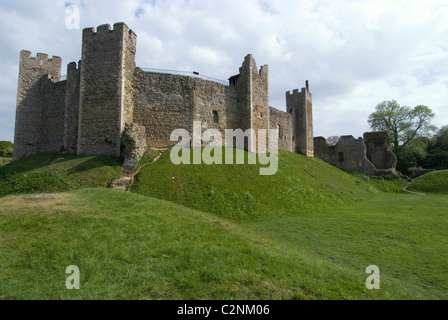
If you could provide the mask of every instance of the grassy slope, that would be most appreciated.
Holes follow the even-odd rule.
[[[446,239],[447,219],[441,208],[448,207],[446,196],[426,196],[399,194],[403,181],[372,181],[364,177],[347,174],[319,160],[281,152],[280,169],[276,176],[259,176],[257,165],[209,166],[204,165],[172,166],[167,153],[157,162],[149,164],[140,175],[135,190],[142,193],[217,214],[221,217],[163,201],[118,191],[102,189],[86,189],[58,195],[56,199],[32,199],[25,196],[8,196],[0,199],[0,299],[10,298],[159,299],[196,298],[282,299],[419,298],[447,298],[448,286],[445,280],[448,244]],[[90,186],[104,186],[119,174],[118,160],[101,157],[78,158],[69,156],[39,155],[0,168],[0,192],[53,192]],[[73,263],[81,268],[82,291],[65,290],[65,268]],[[379,265],[381,272],[381,291],[365,290],[365,268],[371,264]]]
[[[167,202],[116,190],[100,189],[85,189],[57,195],[55,199],[33,199],[26,196],[10,196],[0,199],[0,299],[369,299],[420,298],[414,293],[410,293],[408,284],[397,280],[389,281],[384,280],[382,290],[367,290],[365,286],[365,264],[354,268],[335,263],[286,241],[257,232],[246,225],[229,223],[213,215],[189,209]],[[81,290],[66,290],[65,285],[65,270],[70,264],[80,267],[81,281]]]
[[[132,191],[141,194],[174,202],[191,208],[198,209],[216,214],[222,217],[239,219],[260,216],[290,214],[311,210],[319,210],[353,203],[377,193],[384,188],[388,191],[399,192],[401,182],[371,181],[367,177],[350,175],[316,158],[309,158],[293,153],[280,150],[279,157],[279,168],[277,174],[270,176],[259,176],[259,165],[172,165],[168,150],[160,160],[147,166],[140,172],[134,185]]]
[[[107,187],[110,182],[121,176],[121,164],[120,159],[109,157],[78,157],[71,155],[43,154],[29,157],[0,167],[0,197],[9,194],[13,194],[43,192],[58,192],[88,187]]]
[[[413,182],[407,189],[413,191],[423,192],[444,194],[448,194],[448,170],[442,170],[440,171],[436,171],[425,174],[421,176]]]

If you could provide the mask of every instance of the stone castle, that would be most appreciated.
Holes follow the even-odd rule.
[[[170,138],[171,132],[182,127],[192,134],[193,122],[200,121],[203,130],[211,128],[219,130],[224,138],[226,129],[255,129],[277,129],[279,148],[300,153],[312,157],[315,153],[314,143],[318,143],[318,155],[336,165],[348,160],[349,154],[341,161],[341,151],[333,152],[322,145],[322,141],[313,139],[312,99],[307,80],[304,88],[286,92],[286,113],[269,106],[268,79],[268,65],[257,68],[254,58],[250,54],[245,57],[238,74],[231,76],[226,84],[197,77],[143,70],[135,65],[137,35],[123,23],[115,23],[112,29],[110,25],[101,25],[96,28],[83,29],[81,61],[68,64],[66,79],[61,78],[61,58],[39,53],[34,58],[29,51],[21,51],[20,59],[15,128],[14,160],[40,153],[70,153],[82,156],[95,155],[124,156],[123,135],[127,130],[138,127],[141,136],[146,137],[144,144],[154,147],[163,147],[175,144]],[[387,153],[387,144],[376,144],[375,154]],[[370,149],[364,146],[360,152],[366,158]],[[256,150],[256,145],[250,145],[248,150]]]

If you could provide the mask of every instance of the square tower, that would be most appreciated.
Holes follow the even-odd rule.
[[[52,80],[60,78],[62,59],[56,56],[49,58],[47,54],[41,53],[37,53],[36,57],[31,57],[31,51],[21,50],[20,57],[15,125],[14,146],[13,160],[18,160],[24,157],[43,152],[58,152],[63,145],[63,106],[65,106],[64,96],[60,93],[65,93],[65,82],[55,84]]]
[[[92,28],[83,29],[82,54],[82,65],[80,79],[80,100],[77,155],[106,155],[119,157],[121,153],[121,136],[126,122],[131,122],[133,117],[132,80],[135,67],[136,35],[123,23],[115,23],[113,29],[108,24],[99,26],[96,31]]]
[[[268,150],[262,150],[258,148],[258,129],[264,129],[266,130],[270,128],[269,96],[268,69],[267,65],[262,66],[258,71],[254,58],[249,53],[245,58],[240,70],[239,75],[232,77],[232,81],[236,82],[237,94],[237,106],[239,118],[239,128],[243,130],[253,129],[253,134],[251,137],[251,144],[246,149],[253,152],[265,152]],[[265,147],[269,145],[269,131],[267,130]]]
[[[309,90],[308,81],[306,81],[306,87],[302,88],[300,92],[296,89],[291,92],[286,92],[286,99],[287,111],[293,116],[293,141],[294,151],[305,155],[312,158],[314,155],[313,129],[312,106],[312,96]]]

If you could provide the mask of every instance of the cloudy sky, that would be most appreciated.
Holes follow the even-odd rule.
[[[436,112],[435,126],[448,125],[448,1],[344,0],[331,1],[295,0],[141,0],[120,1],[100,0],[68,0],[64,1],[46,0],[2,0],[0,4],[0,140],[13,140],[19,52],[23,49],[31,51],[33,56],[39,52],[62,57],[64,75],[67,63],[80,60],[82,28],[123,21],[138,34],[136,64],[140,67],[195,71],[223,80],[237,73],[245,55],[252,53],[258,66],[269,64],[270,105],[285,111],[285,91],[302,88],[308,79],[313,97],[315,136],[323,136],[351,134],[357,137],[368,130],[367,117],[381,101],[394,99],[403,105],[415,106],[422,103]],[[72,5],[79,7],[79,29],[73,29],[73,21],[67,8]]]

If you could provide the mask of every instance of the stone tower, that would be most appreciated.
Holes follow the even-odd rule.
[[[293,143],[294,151],[305,155],[309,157],[314,157],[313,129],[312,106],[312,96],[309,90],[308,81],[306,81],[306,87],[302,88],[300,92],[296,89],[291,92],[286,92],[286,99],[287,111],[293,116]]]
[[[135,67],[136,35],[123,23],[115,23],[112,30],[109,24],[99,26],[96,31],[92,28],[83,29],[82,52],[82,66],[80,76],[79,114],[77,155],[101,155],[120,156],[121,136],[126,122],[132,122],[133,116],[133,100],[132,96],[133,74]]]
[[[258,71],[254,58],[249,53],[245,58],[240,70],[236,85],[237,89],[237,105],[239,116],[239,127],[243,130],[254,129],[254,136],[251,137],[251,144],[248,150],[253,151],[264,152],[267,150],[258,150],[257,144],[258,138],[258,129],[265,129],[269,128],[269,101],[268,66],[264,65]],[[266,139],[266,146],[268,146],[269,137],[267,132]]]
[[[39,153],[43,150],[51,152],[59,152],[59,148],[63,145],[63,138],[61,135],[61,141],[56,141],[51,138],[52,130],[56,130],[59,126],[63,126],[63,123],[52,123],[53,126],[48,126],[49,122],[62,112],[61,97],[54,91],[60,89],[65,90],[65,88],[55,88],[52,78],[56,79],[61,76],[61,68],[62,58],[55,56],[50,60],[47,54],[37,53],[36,57],[31,57],[31,52],[23,50],[20,55],[18,86],[16,112],[14,145],[14,152],[13,159],[17,160],[27,156]],[[52,110],[53,105],[59,109]],[[52,103],[47,103],[49,99]]]

